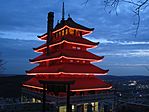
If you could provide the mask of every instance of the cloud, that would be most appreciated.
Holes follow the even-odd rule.
[[[127,57],[138,57],[142,58],[140,57],[145,58],[145,56],[148,60],[149,54],[149,50],[147,49],[139,49],[135,50],[112,50],[111,52],[109,51],[105,52],[95,53],[98,55],[111,56]]]
[[[135,26],[133,26],[134,18],[130,12],[129,6],[125,4],[121,4],[118,8],[119,12],[118,16],[112,14],[112,15],[108,14],[104,9],[104,3],[103,1],[93,0],[89,1],[86,5],[82,5],[83,1],[77,0],[73,1],[69,0],[65,3],[65,8],[66,12],[65,15],[67,19],[67,14],[70,13],[72,18],[81,24],[90,27],[94,27],[95,29],[94,33],[91,35],[93,35],[98,38],[99,37],[109,39],[130,40],[130,38],[134,36],[134,32]],[[23,0],[20,2],[19,0],[15,0],[11,1],[2,0],[0,6],[0,13],[3,15],[0,15],[0,32],[5,31],[12,32],[16,31],[20,32],[37,33],[42,33],[46,32],[46,23],[47,15],[48,11],[54,11],[55,13],[55,25],[57,21],[57,20],[62,18],[61,17],[61,11],[62,1],[56,0],[52,1],[46,0],[42,1],[40,0],[36,0],[36,2],[33,0]],[[148,20],[148,14],[144,11],[141,16],[143,19],[143,25],[139,30],[139,36],[143,39],[147,39],[148,37],[148,28],[147,24],[149,23]],[[34,37],[31,38],[34,39]]]

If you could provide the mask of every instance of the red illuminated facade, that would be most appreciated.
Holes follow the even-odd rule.
[[[105,57],[101,56],[98,56],[86,50],[97,47],[99,43],[93,42],[85,38],[82,36],[90,34],[94,29],[92,28],[88,28],[77,23],[73,21],[73,20],[70,16],[66,21],[63,17],[62,19],[54,28],[53,26],[54,14],[55,13],[51,12],[48,15],[48,26],[47,33],[43,34],[42,36],[38,36],[38,38],[46,42],[42,45],[34,49],[35,52],[41,53],[42,54],[33,59],[30,59],[30,62],[33,63],[38,64],[38,66],[26,72],[29,75],[35,75],[35,77],[28,81],[23,84],[24,87],[42,88],[38,82],[42,77],[42,80],[67,80],[71,79],[75,80],[75,83],[76,84],[72,85],[71,91],[80,91],[99,90],[103,90],[110,89],[111,85],[108,84],[101,80],[97,78],[96,79],[96,75],[106,75],[108,71],[109,70],[104,70],[92,64],[92,62],[100,62]]]
[[[95,29],[91,28],[88,28],[77,23],[69,16],[66,20],[62,16],[62,20],[54,27],[53,23],[54,19],[54,15],[53,11],[48,13],[48,18],[47,33],[44,34],[40,36],[38,36],[39,39],[44,41],[45,43],[42,45],[38,47],[33,49],[34,51],[39,53],[39,56],[33,59],[30,59],[30,62],[34,64],[38,64],[36,67],[26,72],[29,75],[34,75],[34,77],[27,81],[23,84],[23,88],[26,88],[35,91],[39,91],[43,89],[42,85],[39,82],[39,80],[54,81],[65,81],[74,80],[75,82],[71,87],[71,92],[73,92],[77,95],[78,93],[78,96],[80,92],[84,92],[86,94],[91,91],[97,92],[105,90],[109,90],[113,87],[109,84],[96,77],[98,75],[106,75],[108,72],[108,70],[105,70],[94,65],[93,62],[101,62],[104,57],[102,56],[98,56],[88,51],[88,49],[96,48],[99,43],[100,42],[93,42],[85,38],[84,36],[90,34]]]

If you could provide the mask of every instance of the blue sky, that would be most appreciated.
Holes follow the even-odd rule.
[[[136,18],[132,12],[132,7],[125,4],[121,4],[118,8],[118,16],[114,12],[110,14],[105,11],[103,1],[101,0],[91,0],[85,5],[81,4],[86,0],[65,0],[65,19],[69,13],[73,19],[77,22],[81,24],[92,28],[92,27],[96,28],[92,34],[85,37],[94,41],[99,41],[100,43],[99,47],[92,51],[99,55],[104,55],[105,57],[102,63],[98,64],[97,65],[110,70],[109,74],[116,75],[148,75],[149,71],[147,70],[149,66],[148,61],[149,63],[149,17],[148,13],[149,11],[149,7],[141,11],[141,21],[138,35],[134,38],[135,28],[136,26],[133,24],[136,20]],[[61,11],[62,1],[60,0],[17,0],[1,0],[0,7],[0,38],[16,39],[25,40],[37,40],[37,35],[40,35],[46,32],[47,13],[50,11],[55,11],[55,25],[61,18]],[[24,73],[24,66],[28,66],[28,63],[21,68],[20,72],[8,70],[4,73]],[[10,61],[6,66],[12,66],[16,63]],[[21,63],[27,63],[29,62],[23,61]],[[24,59],[23,56],[20,60]],[[15,58],[16,54],[13,54]],[[3,55],[8,55],[7,53]],[[21,42],[22,47],[23,43]],[[31,48],[32,46],[28,47]],[[30,52],[33,53],[33,51]],[[11,54],[10,58],[11,60]]]

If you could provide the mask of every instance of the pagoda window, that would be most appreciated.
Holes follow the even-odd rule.
[[[86,63],[86,61],[83,61],[83,63]]]
[[[62,32],[61,34],[61,30],[59,33],[59,36],[61,36]]]
[[[70,62],[73,62],[73,60],[70,60]]]
[[[67,36],[68,32],[68,28],[65,29],[65,33]]]
[[[63,29],[62,31],[62,35],[63,37],[65,33]]]
[[[69,32],[72,36],[74,34],[74,30],[72,29],[70,29]]]
[[[82,49],[80,47],[76,47],[78,51],[79,50]]]
[[[76,46],[72,46],[73,49],[76,49]]]

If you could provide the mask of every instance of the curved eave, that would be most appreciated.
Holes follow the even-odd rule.
[[[64,40],[63,41],[53,44],[49,45],[49,47],[53,47],[54,46],[59,45],[65,42],[69,44],[77,45],[84,46],[88,48],[96,48],[98,46],[99,42],[95,43],[95,45],[90,45],[81,43],[71,42]],[[42,50],[46,49],[47,48],[46,44],[44,45],[43,45],[37,48],[33,48],[34,51],[37,52],[44,52]]]
[[[84,89],[74,89],[73,91],[73,89],[70,91],[75,92],[88,91],[100,91],[112,89],[112,85],[108,86],[110,87],[103,87],[105,88],[99,87],[101,88],[96,88]]]
[[[52,33],[55,33],[60,31],[66,28],[69,28],[70,29],[82,31],[82,35],[87,35],[91,33],[93,33],[91,32],[95,29],[94,28],[88,29],[90,30],[85,30],[77,28],[71,27],[66,25],[62,27],[53,31]]]
[[[94,73],[95,76],[108,75],[106,74],[110,71],[108,70],[102,70],[102,73],[101,71],[99,72],[83,72],[85,71],[81,72],[73,72],[75,71],[67,72],[61,72],[63,71],[55,72],[51,72],[53,71],[46,72],[45,70],[42,72],[35,72],[36,71],[40,71],[38,70],[34,70],[34,72],[31,71],[33,70],[33,69],[29,71],[26,71],[27,75],[42,75],[40,74],[45,75],[63,75],[61,74],[70,75],[85,75],[83,74],[89,75],[93,75]]]
[[[88,91],[95,91],[93,90],[98,91],[107,90],[112,89],[112,85],[107,86],[109,87],[101,87],[97,88],[83,89],[72,89],[69,91],[75,92]],[[38,89],[39,90],[43,90],[43,87],[33,86],[34,85],[23,84],[24,87]]]
[[[64,59],[77,60],[87,61],[94,62],[101,62],[104,57],[105,56],[100,57],[100,59],[95,59],[89,58],[91,59],[87,58],[81,58],[77,57],[79,58],[74,57],[60,56],[59,57],[51,58],[47,58],[39,60],[29,59],[29,60],[32,64],[37,63],[48,61],[59,60],[60,59]]]
[[[109,70],[104,70],[107,72],[103,73],[95,73],[97,72],[93,73],[95,72],[91,73],[74,73],[62,72],[52,73],[46,72],[48,73],[44,72],[45,73],[41,72],[33,72],[35,73],[28,71],[26,71],[27,75],[42,75],[40,74],[45,75],[60,75],[64,74],[73,75],[79,75],[77,74],[81,75],[88,74],[86,75],[91,75],[95,74],[93,75],[98,76],[107,75],[107,74]]]
[[[47,34],[47,33],[44,34],[40,36],[36,36],[41,40],[46,40]]]
[[[76,29],[80,31],[82,31],[82,35],[84,36],[89,34],[93,32],[92,31],[95,29],[93,28],[88,29],[90,30],[84,30],[71,27],[68,26],[67,25],[63,26],[63,27],[52,32],[53,33],[55,33],[62,30],[66,28],[69,28],[75,30]],[[36,36],[41,40],[46,40],[47,38],[47,33],[44,34],[40,36]]]

